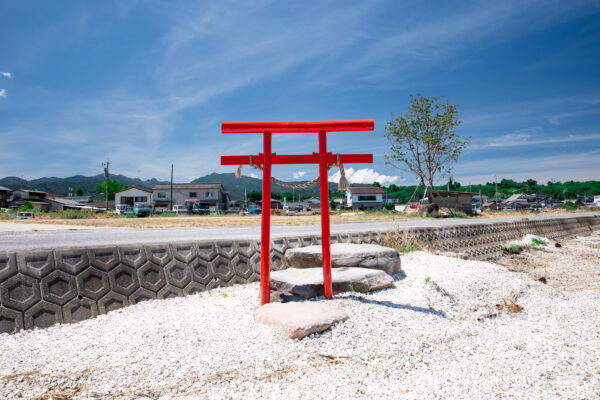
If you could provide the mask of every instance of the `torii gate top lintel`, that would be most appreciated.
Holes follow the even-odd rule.
[[[333,154],[327,151],[327,132],[368,131],[374,131],[374,120],[347,120],[345,121],[265,121],[243,122],[222,122],[222,134],[244,134],[263,133],[263,152],[256,155],[221,156],[221,165],[261,165],[263,170],[262,191],[261,258],[261,305],[270,302],[270,222],[271,166],[275,164],[319,164],[321,216],[323,275],[323,293],[326,298],[332,298],[332,286],[330,248],[330,235],[328,165],[350,163],[373,163],[373,154]],[[318,133],[319,153],[296,155],[278,155],[271,150],[272,133]]]
[[[332,132],[369,131],[374,131],[374,120],[345,120],[341,121],[262,121],[240,122],[222,122],[222,133],[226,134],[263,133],[267,132],[276,133],[305,133]]]

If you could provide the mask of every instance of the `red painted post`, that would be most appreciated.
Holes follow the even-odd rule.
[[[270,200],[271,190],[271,152],[272,132],[264,132],[263,143],[263,152],[264,156],[263,165],[262,196],[262,213],[261,236],[261,306],[270,302],[270,210],[271,204]]]
[[[324,298],[332,299],[331,255],[330,242],[330,218],[329,205],[327,155],[326,132],[321,130],[318,134],[319,142],[319,166],[320,188],[321,217],[322,239],[323,271]]]

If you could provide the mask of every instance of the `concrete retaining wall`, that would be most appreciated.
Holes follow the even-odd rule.
[[[216,287],[258,281],[260,268],[260,242],[247,240],[134,245],[13,252],[0,252],[0,333],[17,331],[21,329],[44,328],[60,322],[76,322],[149,299],[161,299],[192,294]],[[398,241],[415,239],[436,250],[462,252],[473,258],[486,259],[499,257],[503,244],[529,233],[552,238],[589,234],[593,229],[600,229],[600,216],[540,220],[506,223],[485,223],[434,228],[412,228],[395,232],[369,232],[332,235],[332,242],[380,243],[386,238]],[[272,270],[282,269],[283,254],[289,248],[320,244],[320,237],[306,236],[272,239],[271,260]]]

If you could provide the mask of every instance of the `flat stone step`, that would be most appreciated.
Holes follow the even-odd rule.
[[[331,245],[331,262],[332,268],[353,267],[376,269],[382,270],[391,275],[401,272],[401,266],[399,253],[395,249],[374,244],[335,243]],[[284,257],[284,264],[288,268],[322,268],[322,246],[316,245],[286,250]]]
[[[289,268],[285,270],[272,271],[270,275],[271,286],[271,290],[278,292],[287,293],[300,296],[304,298],[311,298],[323,295],[323,281],[322,268]],[[354,291],[357,292],[368,292],[382,289],[395,287],[393,278],[383,271],[374,269],[341,267],[343,268],[332,268],[332,289],[334,294],[344,292]]]
[[[313,333],[321,332],[328,329],[332,326],[349,318],[347,313],[343,309],[316,302],[290,302],[286,303],[271,303],[263,305],[256,311],[254,316],[256,322],[281,329],[285,336],[292,339],[300,339]]]

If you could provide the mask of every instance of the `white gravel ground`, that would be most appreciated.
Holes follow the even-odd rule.
[[[345,309],[351,318],[326,332],[301,340],[286,339],[276,329],[256,324],[252,318],[258,302],[258,284],[241,285],[183,298],[150,301],[76,324],[62,325],[43,330],[0,335],[0,399],[47,397],[52,391],[79,392],[74,398],[99,398],[322,399],[363,398],[386,399],[466,399],[600,399],[600,290],[564,292],[508,271],[503,266],[417,252],[401,258],[406,277],[397,276],[396,288],[369,294],[348,293],[336,296],[332,303]],[[525,307],[521,313],[511,313],[496,306],[517,295],[516,303]]]

